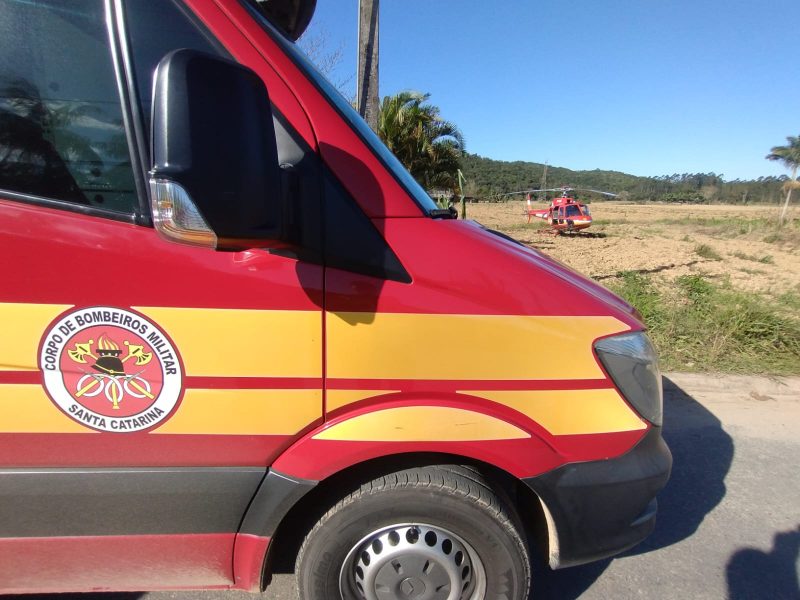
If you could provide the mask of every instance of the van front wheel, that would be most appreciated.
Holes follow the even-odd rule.
[[[341,500],[326,513],[308,534],[299,552],[296,568],[300,597],[306,600],[380,600],[424,598],[434,600],[522,600],[527,597],[530,576],[527,549],[513,515],[477,472],[467,467],[451,466],[430,466],[401,471],[371,481]]]

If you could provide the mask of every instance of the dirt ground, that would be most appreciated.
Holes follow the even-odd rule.
[[[528,225],[524,211],[524,202],[467,204],[467,216],[491,228],[499,230],[532,247],[537,248],[601,282],[612,278],[622,271],[635,271],[648,274],[657,273],[656,281],[667,285],[677,277],[688,274],[700,274],[743,291],[750,291],[776,298],[787,292],[800,292],[800,230],[795,209],[793,224],[780,230],[776,227],[778,208],[761,206],[628,204],[617,202],[594,202],[590,204],[594,222],[593,226],[581,234],[555,236],[545,232],[544,223],[536,218]],[[546,206],[538,203],[535,208]]]

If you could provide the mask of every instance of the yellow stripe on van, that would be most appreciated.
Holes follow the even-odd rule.
[[[463,409],[433,406],[412,406],[394,408],[363,414],[335,425],[315,435],[313,439],[349,441],[390,442],[413,442],[432,441],[436,442],[461,441],[481,441],[511,439],[522,439],[530,437],[528,433],[513,425],[485,414]]]
[[[464,393],[487,399],[507,406],[524,414],[554,435],[609,433],[645,429],[646,425],[613,388],[590,390],[522,391],[464,391]]]
[[[605,378],[592,353],[592,342],[599,337],[628,330],[627,325],[612,317],[584,317],[455,315],[375,313],[329,313],[327,320],[328,376],[333,378],[458,380],[463,379],[547,379],[556,380]]]
[[[69,309],[71,305],[44,304],[0,303],[0,366],[0,370],[13,370],[18,371],[38,369],[38,346],[49,324],[55,320],[57,316]]]
[[[0,432],[7,433],[93,433],[94,431],[74,421],[63,413],[49,398],[41,385],[33,384],[2,384],[0,390]]]
[[[207,389],[188,389],[176,413],[152,433],[165,434],[271,435],[293,435],[322,416],[322,396],[320,390],[265,390],[257,389],[237,390]]]
[[[135,307],[138,311],[149,317],[170,336],[182,357],[187,376],[215,376],[322,377],[322,324],[320,311],[277,311],[149,307]]]
[[[294,435],[322,416],[322,399],[320,390],[231,390],[191,389],[187,391],[175,414],[152,433],[227,435]],[[34,384],[1,384],[0,389],[0,433],[95,433],[95,431],[78,423],[60,411],[48,397],[41,386]]]

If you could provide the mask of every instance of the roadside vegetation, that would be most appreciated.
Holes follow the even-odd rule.
[[[784,183],[783,188],[786,194],[785,201],[779,219],[781,226],[784,223],[790,202],[793,190],[799,188],[797,177],[797,173],[800,168],[800,136],[787,136],[787,146],[774,146],[766,157],[767,160],[776,161],[782,163],[792,174],[790,179]]]
[[[705,259],[717,261],[722,260],[722,258],[720,254],[710,246],[706,244],[701,244],[695,247],[695,254]]]
[[[468,182],[467,196],[489,199],[505,193],[539,187],[546,167],[547,171],[547,187],[571,186],[612,191],[620,195],[618,200],[637,202],[659,202],[675,204],[710,204],[714,203],[737,204],[776,204],[785,197],[784,189],[790,179],[787,175],[762,177],[752,180],[725,180],[722,175],[711,173],[688,173],[649,177],[636,176],[616,171],[596,170],[579,171],[540,163],[520,161],[511,162],[494,160],[473,154],[466,154],[462,160],[462,169]]]
[[[749,255],[743,252],[737,251],[731,254],[733,256],[740,259],[745,260],[762,263],[763,264],[774,264],[774,260],[772,255],[762,255],[764,256]]]
[[[680,276],[667,291],[658,287],[650,276],[634,272],[621,272],[614,282],[606,282],[611,289],[626,299],[639,310],[660,353],[663,370],[764,374],[796,374],[800,372],[800,322],[795,311],[800,305],[800,293],[788,292],[773,302],[758,294],[734,290],[728,285],[720,285],[699,274]]]

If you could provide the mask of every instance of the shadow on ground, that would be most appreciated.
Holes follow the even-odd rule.
[[[659,511],[655,531],[645,541],[621,556],[634,556],[676,544],[692,535],[706,517],[720,502],[726,494],[725,478],[730,468],[734,452],[733,439],[723,430],[720,420],[673,382],[664,377],[664,436],[673,454],[673,468],[671,478],[665,489],[659,495]],[[596,563],[555,571],[542,567],[534,569],[533,596],[538,600],[548,599],[571,600],[577,598],[595,582],[610,564],[611,559]]]
[[[741,549],[734,554],[728,563],[726,571],[728,590],[728,599],[733,600],[747,600],[752,598],[795,599],[800,598],[800,545],[800,526],[794,530],[775,534],[772,551],[768,553],[752,548]]]

